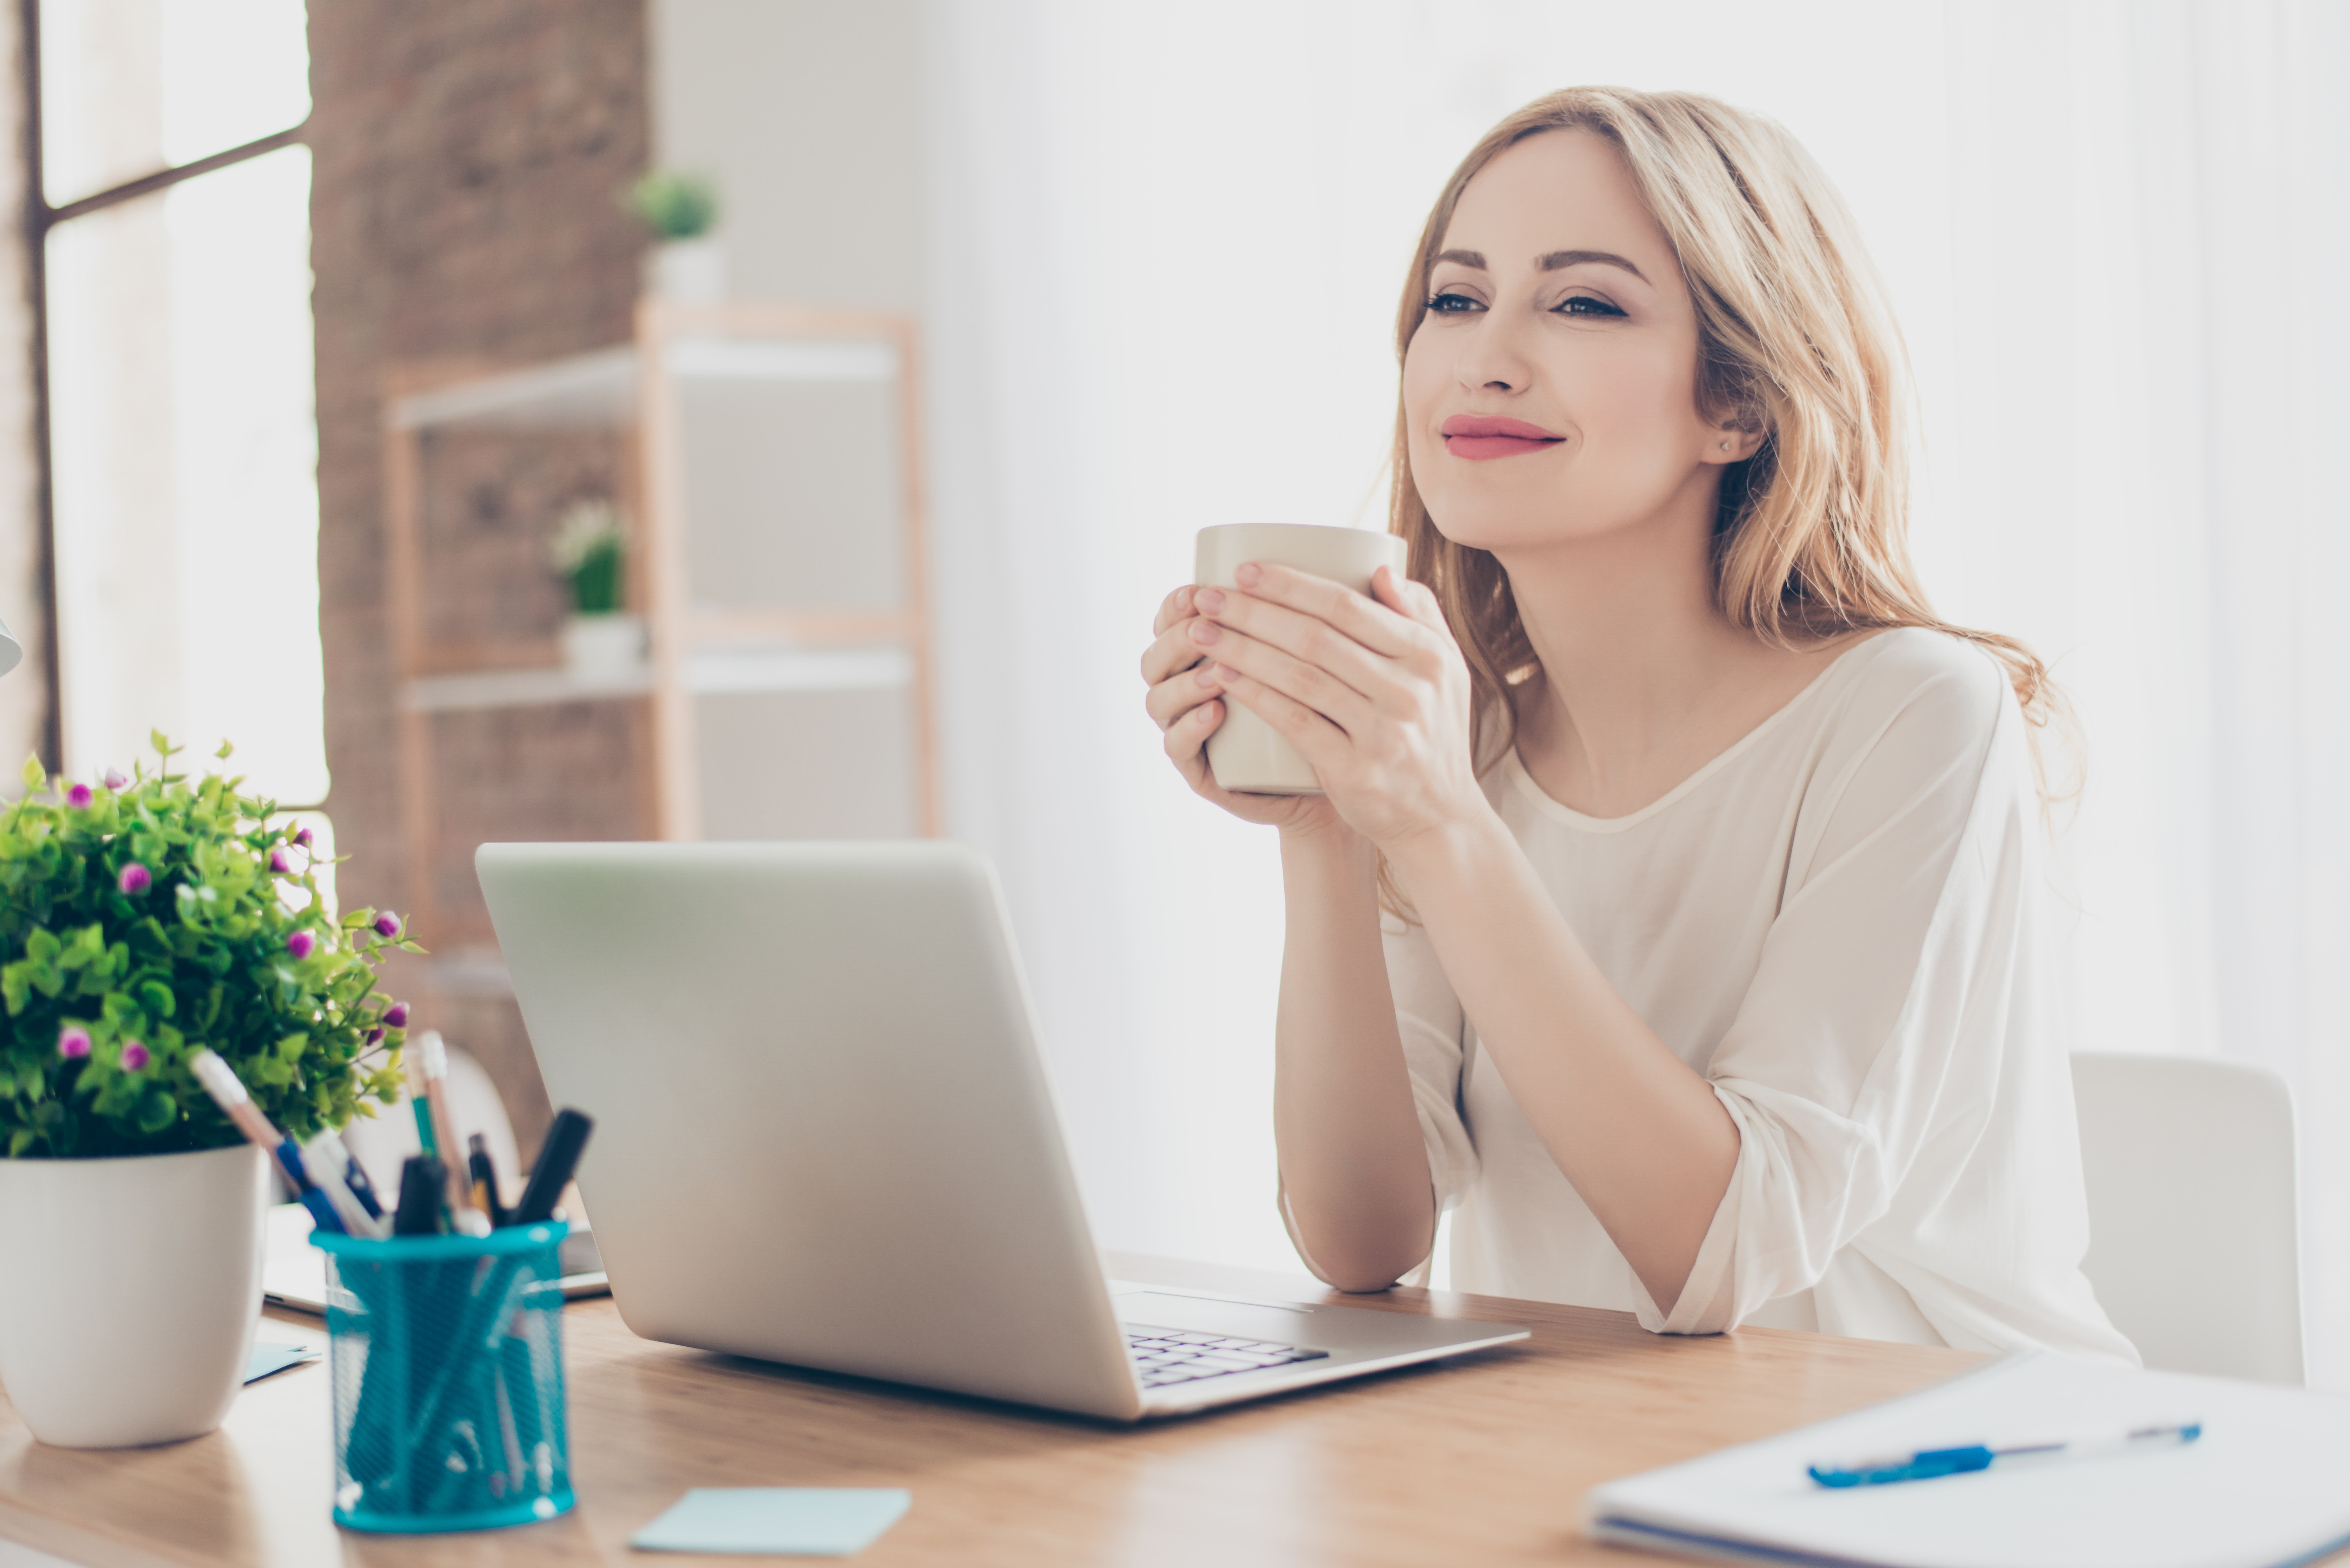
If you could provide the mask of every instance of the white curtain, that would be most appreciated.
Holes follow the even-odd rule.
[[[933,427],[945,710],[953,826],[1002,864],[1087,1191],[1106,1242],[1295,1269],[1271,1206],[1270,1030],[1281,927],[1274,844],[1190,798],[1161,761],[1134,669],[1159,596],[1188,576],[1191,534],[1211,523],[1377,521],[1394,402],[1391,318],[1417,225],[1451,165],[1492,119],[1544,89],[1581,81],[1702,89],[1779,117],[1820,157],[1855,209],[1902,312],[1925,414],[1918,554],[1945,614],[2025,636],[2054,659],[2085,718],[2088,788],[2064,839],[2076,929],[2079,1046],[2220,1054],[2275,1066],[2302,1103],[2312,1367],[2321,1384],[2350,1387],[2350,830],[2335,803],[2350,739],[2350,616],[2335,586],[2346,507],[2333,472],[2350,402],[2348,7],[2303,0],[1779,5],[1208,0],[1180,7],[1046,0],[935,1],[931,15]]]

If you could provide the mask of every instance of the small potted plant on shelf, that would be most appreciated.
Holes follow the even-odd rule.
[[[399,1097],[398,1057],[409,1011],[377,989],[375,969],[385,949],[419,952],[390,911],[328,913],[311,862],[312,834],[216,771],[196,779],[172,771],[173,749],[157,734],[158,766],[88,784],[48,780],[36,760],[25,766],[26,796],[0,811],[0,1383],[35,1437],[60,1446],[102,1448],[167,1442],[213,1429],[242,1383],[258,1311],[268,1160],[206,1093],[191,1064],[206,1048],[226,1062],[273,1127],[304,1143]]]
[[[658,170],[644,176],[629,191],[627,205],[656,239],[656,248],[647,262],[647,292],[678,303],[702,305],[723,303],[727,292],[726,258],[720,242],[712,234],[720,209],[714,184],[702,175]]]
[[[563,626],[562,641],[566,666],[577,680],[598,685],[624,682],[643,669],[646,632],[641,618],[622,613],[624,567],[629,539],[624,516],[610,501],[591,498],[576,503],[564,513],[550,547],[550,563],[567,585],[573,612]]]

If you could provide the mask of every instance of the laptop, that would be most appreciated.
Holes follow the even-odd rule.
[[[550,1096],[594,1116],[598,1127],[577,1177],[619,1313],[633,1333],[654,1341],[1122,1421],[1170,1416],[1522,1340],[1523,1327],[1362,1309],[1248,1300],[1106,1280],[1066,1150],[997,882],[983,856],[949,842],[483,845],[475,867]]]

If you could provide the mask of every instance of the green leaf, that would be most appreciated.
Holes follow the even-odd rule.
[[[7,1156],[12,1158],[21,1157],[35,1142],[37,1135],[32,1128],[20,1128],[11,1134]]]
[[[222,744],[213,754],[216,758],[225,760],[233,754],[234,745],[224,738]]]
[[[60,968],[70,971],[79,969],[103,957],[106,950],[103,927],[97,922],[74,931],[71,940],[64,944],[57,960]]]
[[[159,980],[149,979],[140,982],[136,989],[138,998],[151,1016],[164,1018],[172,1017],[175,1011],[175,1000],[172,988]]]
[[[47,787],[47,776],[37,756],[27,756],[20,775],[29,794],[38,794]]]
[[[178,1118],[178,1106],[173,1097],[158,1085],[150,1084],[140,1096],[133,1118],[135,1127],[142,1133],[151,1135],[161,1131]]]

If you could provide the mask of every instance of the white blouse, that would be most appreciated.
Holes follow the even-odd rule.
[[[1741,1134],[1736,1168],[1679,1301],[1661,1311],[1539,1141],[1466,1021],[1423,929],[1386,921],[1386,958],[1440,1208],[1451,1211],[1454,1288],[1627,1311],[1655,1333],[1705,1334],[1755,1324],[1994,1352],[2034,1345],[2137,1364],[2077,1267],[2089,1239],[2069,1067],[2043,937],[2043,839],[2024,722],[2001,666],[1972,645],[1920,628],[1881,632],[1846,651],[1786,706],[1662,798],[1628,816],[1594,819],[1552,801],[1511,755],[1486,778],[1487,793],[1601,971],[1648,1024],[1712,1086]]]

